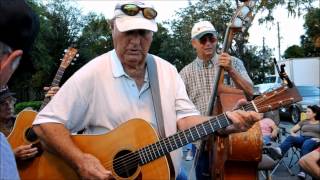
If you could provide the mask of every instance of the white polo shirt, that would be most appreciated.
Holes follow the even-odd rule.
[[[87,134],[99,134],[108,132],[130,119],[139,118],[146,120],[157,130],[153,105],[148,76],[147,71],[145,74],[144,83],[140,91],[138,89],[134,80],[126,74],[118,57],[114,49],[92,60],[76,72],[61,88],[46,107],[40,112],[33,123],[33,125],[51,122],[62,123],[73,133],[85,128]],[[163,112],[165,130],[167,136],[171,135],[177,132],[177,128],[176,123],[178,119],[185,117],[199,114],[195,107],[188,97],[182,80],[175,67],[168,62],[154,55],[157,65],[161,100]],[[176,174],[178,173],[181,157],[181,150],[175,150],[171,155],[175,166]]]

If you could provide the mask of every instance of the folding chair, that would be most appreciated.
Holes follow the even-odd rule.
[[[275,160],[276,163],[270,174],[270,177],[274,174],[281,164],[285,167],[291,176],[295,175],[294,174],[291,170],[291,169],[287,164],[286,162],[285,164],[285,158],[287,158],[289,154],[290,150],[289,151],[285,153],[282,157],[282,158]],[[284,127],[282,127],[278,126],[279,130],[278,137],[276,143],[275,143],[270,146],[278,146],[281,142],[281,140],[287,136],[289,134]]]

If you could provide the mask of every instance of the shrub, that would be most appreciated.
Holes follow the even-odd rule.
[[[30,101],[26,102],[21,102],[16,104],[15,107],[15,113],[17,114],[21,111],[26,108],[31,108],[35,110],[39,110],[40,107],[42,103],[42,101]]]

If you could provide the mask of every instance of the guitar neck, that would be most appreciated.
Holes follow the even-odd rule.
[[[59,86],[59,84],[64,73],[65,69],[64,67],[60,66],[51,84],[51,87]],[[45,99],[44,99],[40,108],[41,111],[47,104],[48,104],[51,99],[50,97],[45,97]]]
[[[205,122],[183,131],[181,131],[173,135],[163,139],[155,143],[145,147],[141,149],[136,152],[136,156],[139,156],[140,162],[138,162],[142,165],[161,157],[172,151],[173,151],[190,143],[198,140],[208,135],[212,134],[219,129],[224,128],[228,126],[233,123],[228,119],[225,113],[214,117]],[[246,111],[251,110],[255,111],[255,107],[252,102],[239,108]]]

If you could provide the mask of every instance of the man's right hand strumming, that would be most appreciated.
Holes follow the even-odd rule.
[[[112,176],[111,171],[109,171],[105,169],[97,158],[90,154],[86,154],[84,153],[82,158],[81,158],[80,162],[77,163],[77,172],[81,177],[83,179],[98,179],[105,180],[114,179]]]

